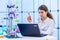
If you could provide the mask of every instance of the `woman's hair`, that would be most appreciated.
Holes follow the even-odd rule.
[[[44,10],[46,12],[47,10],[47,17],[51,18],[52,20],[53,18],[51,14],[51,13],[48,12],[48,10],[47,6],[43,5],[42,5],[37,9],[40,10]]]

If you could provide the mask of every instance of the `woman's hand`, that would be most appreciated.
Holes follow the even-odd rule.
[[[32,19],[30,15],[30,12],[28,12],[28,16],[27,19],[30,24],[32,21]]]

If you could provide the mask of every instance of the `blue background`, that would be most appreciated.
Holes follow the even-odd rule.
[[[60,34],[60,28],[59,30],[60,26],[60,7],[59,3],[60,5],[60,0],[5,0],[0,0],[0,25],[7,25],[8,24],[6,19],[2,19],[5,17],[8,17],[8,12],[9,14],[7,6],[9,4],[15,4],[16,2],[17,1],[18,3],[18,11],[14,13],[18,14],[17,18],[15,18],[19,20],[20,21],[16,23],[13,19],[13,25],[17,24],[18,23],[29,23],[27,20],[28,12],[30,12],[31,17],[32,15],[32,21],[33,19],[32,23],[35,23],[38,19],[38,15],[39,17],[38,12],[38,7],[43,4],[44,4],[48,7],[49,11],[49,13],[50,11],[53,16],[55,21],[55,29],[54,27],[55,31],[54,36],[56,36],[58,39],[59,40]],[[2,23],[2,21],[3,21],[3,22]]]

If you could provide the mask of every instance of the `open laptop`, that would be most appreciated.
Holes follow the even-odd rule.
[[[40,31],[38,25],[38,24],[18,24],[19,29],[22,35],[25,36],[30,36],[35,37],[39,37],[46,36],[41,34],[40,35]]]

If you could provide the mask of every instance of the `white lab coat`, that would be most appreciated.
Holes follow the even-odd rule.
[[[54,20],[49,18],[45,19],[47,20],[41,21],[43,20],[38,20],[38,24],[40,31],[40,33],[44,34],[53,35],[54,29]]]

